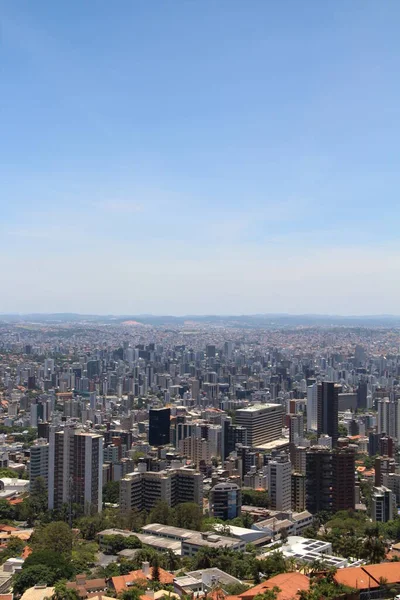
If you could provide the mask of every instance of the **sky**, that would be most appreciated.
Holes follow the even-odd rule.
[[[130,0],[106,1],[0,0],[0,312],[73,312],[103,314],[246,314],[259,313],[400,314],[400,2],[396,0],[326,0]]]

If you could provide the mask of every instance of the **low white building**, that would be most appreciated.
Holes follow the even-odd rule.
[[[224,586],[243,583],[238,579],[215,567],[198,571],[188,572],[185,576],[174,578],[174,590],[180,595],[189,595],[200,596],[206,593],[217,585],[224,590]]]
[[[286,558],[294,558],[300,562],[307,563],[311,563],[315,561],[320,561],[330,567],[338,568],[350,566],[358,566],[365,563],[362,561],[356,561],[352,562],[346,558],[332,555],[332,547],[331,543],[325,541],[306,538],[299,536],[289,536],[287,541],[280,549]]]
[[[313,520],[313,515],[307,511],[297,512],[274,512],[273,515],[268,518],[257,522],[252,525],[252,529],[259,531],[263,531],[267,536],[274,537],[282,532],[282,530],[286,530],[289,536],[295,536],[300,533],[306,528],[312,524]]]
[[[266,540],[270,537],[263,531],[258,531],[254,529],[251,529],[240,527],[224,524],[216,524],[212,527],[219,533],[228,535],[241,540],[246,543],[252,543],[257,544],[257,542],[262,543],[262,542],[266,543]]]
[[[12,477],[4,477],[0,479],[0,497],[6,497],[12,495],[21,494],[29,491],[29,480],[20,479]]]

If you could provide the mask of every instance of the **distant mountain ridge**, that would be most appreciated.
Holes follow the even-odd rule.
[[[136,315],[103,315],[72,313],[36,313],[18,314],[0,314],[0,321],[4,323],[32,322],[43,323],[92,322],[112,324],[122,323],[126,321],[133,321],[145,325],[182,325],[187,321],[201,324],[206,323],[248,328],[263,327],[318,326],[349,326],[400,327],[400,316],[394,315],[350,315],[346,316],[323,314],[302,314],[296,315],[283,313],[277,314],[227,315],[181,315],[183,316],[142,314]]]

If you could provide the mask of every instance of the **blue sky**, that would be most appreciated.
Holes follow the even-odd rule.
[[[1,39],[0,50],[0,312],[62,312],[187,314],[272,312],[357,314],[400,313],[400,246],[398,233],[400,218],[400,4],[398,0],[341,2],[314,0],[157,0],[69,2],[0,0]]]

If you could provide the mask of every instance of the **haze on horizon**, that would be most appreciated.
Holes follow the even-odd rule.
[[[0,313],[50,313],[194,315],[297,314],[368,315],[399,314],[400,277],[399,196],[400,71],[400,4],[396,1],[355,0],[348,2],[236,0],[151,2],[89,2],[0,2],[1,39],[0,154]]]

